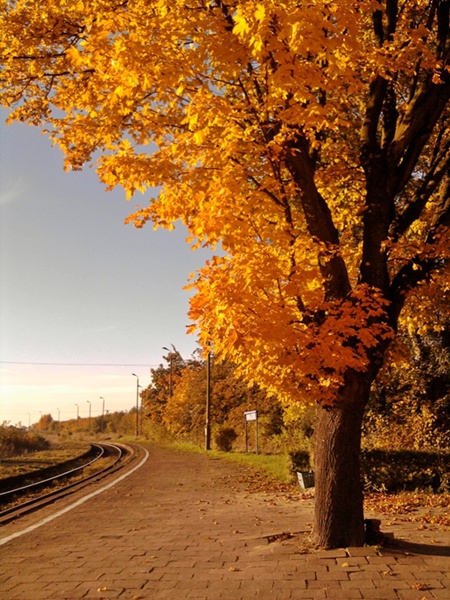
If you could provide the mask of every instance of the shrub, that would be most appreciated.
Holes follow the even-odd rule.
[[[2,426],[0,429],[0,456],[5,458],[36,451],[44,450],[48,449],[50,445],[48,441],[37,433],[32,431],[27,431],[11,426]]]
[[[304,472],[309,471],[312,467],[310,457],[310,453],[307,451],[294,451],[292,452],[288,452],[287,456],[288,458],[288,467],[291,474],[293,478],[297,479],[296,472]]]
[[[215,436],[215,442],[218,449],[227,452],[231,452],[232,448],[234,442],[238,436],[234,428],[228,427],[223,427],[219,429]]]
[[[394,492],[399,491],[413,491],[417,489],[439,491],[449,491],[450,487],[450,454],[439,452],[413,451],[392,451],[376,449],[362,451],[361,468],[364,487],[369,490]]]
[[[432,490],[436,492],[450,491],[450,453],[419,451],[403,451],[391,450],[371,449],[362,451],[361,460],[361,474],[364,488],[369,491],[383,491],[390,492],[424,490]],[[312,467],[308,452],[304,451],[288,452],[288,462],[291,473],[295,478],[298,471],[309,471]]]

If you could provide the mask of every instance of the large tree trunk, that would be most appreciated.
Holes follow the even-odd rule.
[[[315,495],[315,511],[314,538],[316,543],[323,547],[344,547],[364,545],[363,495],[360,474],[360,457],[362,420],[370,389],[370,381],[364,380],[361,374],[351,373],[334,407],[318,406],[315,436],[315,457],[314,461],[316,486]]]

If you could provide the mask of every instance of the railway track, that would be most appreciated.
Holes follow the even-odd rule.
[[[96,451],[94,458],[86,458],[86,462],[82,464],[50,477],[35,474],[36,480],[26,485],[22,485],[0,492],[0,525],[16,519],[28,513],[33,512],[84,487],[92,482],[97,481],[128,464],[134,457],[136,449],[131,446],[106,443],[96,443],[92,445]],[[2,485],[8,487],[8,480],[3,480]]]

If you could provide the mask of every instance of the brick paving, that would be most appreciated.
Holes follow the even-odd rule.
[[[127,478],[56,519],[0,546],[0,600],[101,599],[141,600],[228,599],[232,600],[265,599],[340,599],[403,600],[450,599],[450,537],[448,531],[439,530],[419,532],[416,525],[399,522],[390,528],[398,542],[395,547],[380,550],[372,547],[314,551],[305,547],[305,537],[311,526],[313,500],[247,489],[243,467],[202,454],[188,454],[146,445],[151,456],[142,467]],[[50,507],[41,512],[5,526],[0,530],[0,540],[36,522],[58,508]]]

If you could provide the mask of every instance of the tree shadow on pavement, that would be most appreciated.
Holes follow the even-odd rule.
[[[425,555],[444,556],[450,556],[450,546],[443,546],[411,542],[400,539],[394,539],[396,540],[386,544],[385,549],[396,552]]]

